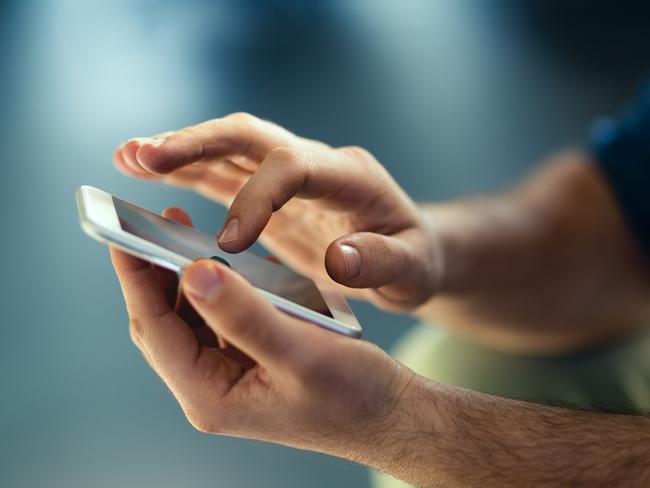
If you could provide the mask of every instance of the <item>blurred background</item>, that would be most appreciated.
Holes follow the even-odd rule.
[[[187,208],[201,229],[214,232],[221,226],[224,210],[192,194],[128,179],[112,167],[111,153],[122,140],[177,128],[234,111],[247,111],[333,145],[359,144],[371,150],[411,195],[420,200],[433,200],[501,189],[522,177],[539,160],[559,148],[584,143],[591,119],[615,112],[634,92],[646,73],[650,43],[650,9],[645,2],[618,1],[346,0],[333,1],[193,0],[118,0],[110,1],[41,0],[0,3],[1,68],[0,140],[3,151],[0,193],[3,230],[0,243],[4,272],[0,337],[0,487],[297,487],[368,486],[366,469],[340,460],[266,444],[203,435],[190,428],[173,399],[130,343],[123,303],[105,248],[81,234],[73,194],[80,184],[92,184],[155,211],[174,204]],[[382,313],[362,304],[354,304],[368,339],[387,349],[412,323],[412,319]]]

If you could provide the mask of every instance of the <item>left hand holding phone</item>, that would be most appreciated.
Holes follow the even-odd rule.
[[[112,260],[123,291],[128,310],[132,338],[149,363],[171,390],[191,423],[200,431],[257,439],[337,455],[371,464],[383,431],[393,423],[401,396],[415,374],[366,341],[350,339],[304,323],[278,310],[261,296],[247,281],[227,267],[208,259],[198,261],[187,267],[178,287],[165,281],[152,264],[111,248]],[[187,323],[175,309],[172,290],[180,289],[211,330],[230,346],[223,348],[203,346]],[[190,220],[177,210],[167,216],[186,223]]]

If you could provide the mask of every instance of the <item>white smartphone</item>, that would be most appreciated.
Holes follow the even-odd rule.
[[[260,293],[278,308],[285,312],[338,333],[353,337],[360,337],[362,329],[344,297],[330,285],[301,276],[285,266],[274,263],[247,251],[235,254],[226,253],[218,245],[216,238],[192,228],[182,225],[113,196],[106,192],[90,186],[81,186],[76,194],[81,226],[88,235],[100,242],[119,248],[128,253],[180,274],[185,266],[200,258],[212,258],[230,267],[242,275],[255,286]]]

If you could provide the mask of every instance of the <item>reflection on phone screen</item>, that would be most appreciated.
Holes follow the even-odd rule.
[[[250,281],[254,286],[332,318],[332,315],[314,282],[294,272],[285,266],[273,263],[249,252],[244,252],[237,254],[229,254],[220,249],[215,238],[199,231],[167,219],[117,198],[113,197],[114,204],[122,230],[184,256],[190,260],[201,258],[215,258],[226,261],[234,269]]]

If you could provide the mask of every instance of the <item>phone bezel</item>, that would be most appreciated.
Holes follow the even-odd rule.
[[[76,194],[81,227],[89,236],[105,244],[115,246],[128,253],[175,272],[181,275],[184,268],[193,261],[161,246],[124,231],[121,227],[111,194],[95,187],[84,185],[78,189]],[[344,296],[328,284],[317,280],[313,280],[333,316],[331,318],[262,289],[256,288],[266,299],[285,312],[333,331],[352,337],[360,338],[362,331],[361,327],[349,306]]]

